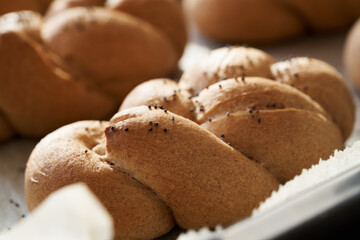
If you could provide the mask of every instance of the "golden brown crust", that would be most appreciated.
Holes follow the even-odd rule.
[[[194,106],[190,98],[191,94],[187,91],[183,89],[180,89],[178,85],[175,81],[167,79],[153,79],[155,80],[150,80],[139,85],[132,90],[123,101],[119,111],[133,107],[144,105],[153,107],[155,105],[160,108],[164,107],[162,108],[169,110],[174,113],[190,119],[192,120],[195,117],[192,110]]]
[[[299,19],[280,5],[272,3],[274,1],[252,0],[234,0],[230,1],[214,0],[185,0],[184,2],[186,11],[202,33],[218,41],[229,43],[264,43],[273,42],[293,37],[298,35],[303,31],[303,27]]]
[[[308,110],[322,115],[328,117],[327,112],[322,109],[319,104],[306,95],[294,88],[287,85],[275,82],[268,79],[256,77],[246,77],[244,80],[236,79],[235,78],[221,81],[221,82],[210,86],[199,93],[199,96],[193,99],[196,107],[195,111],[196,113],[198,123],[203,123],[211,119],[215,119],[237,111],[248,112],[252,114],[256,111],[281,109],[290,108]]]
[[[42,30],[42,38],[49,49],[64,59],[68,60],[72,66],[76,68],[86,76],[95,78],[98,85],[114,97],[121,101],[134,85],[136,85],[144,80],[169,74],[175,68],[177,61],[175,52],[170,42],[157,30],[149,24],[139,19],[127,14],[104,8],[96,7],[90,9],[84,8],[72,8],[57,14],[46,21]],[[126,61],[119,61],[119,59],[126,59]]]
[[[276,63],[272,57],[265,53],[257,49],[233,46],[228,48],[222,48],[212,51],[208,57],[201,61],[185,72],[178,85],[184,89],[191,89],[193,94],[197,94],[203,89],[216,82],[221,85],[221,80],[236,77],[236,81],[243,81],[242,71],[246,77],[250,76],[255,76],[273,79],[282,83],[290,85],[307,94],[321,105],[328,113],[341,130],[344,142],[348,138],[351,133],[354,124],[355,108],[352,95],[340,73],[334,68],[325,62],[315,59],[300,57]]]
[[[348,27],[356,18],[360,16],[360,2],[356,0],[339,1],[335,0],[242,0],[184,0],[185,8],[189,16],[197,26],[199,30],[208,36],[218,41],[229,43],[243,43],[266,44],[288,39],[309,32],[325,32],[338,30]]]
[[[344,53],[343,60],[344,58],[344,66],[347,73],[352,83],[359,92],[360,90],[360,72],[359,67],[360,57],[358,53],[359,53],[360,49],[360,18],[353,26],[349,32],[345,42]]]
[[[114,9],[130,14],[139,18],[149,23],[153,26],[162,31],[166,34],[171,41],[177,53],[177,58],[180,58],[184,50],[187,41],[187,37],[185,23],[183,20],[183,15],[182,10],[178,1],[170,0],[135,0],[137,1],[129,0],[107,0],[105,6]]]
[[[179,85],[181,88],[190,90],[192,93],[197,94],[203,89],[212,84],[227,78],[247,76],[255,76],[269,78],[271,77],[270,67],[275,61],[270,55],[258,49],[238,46],[234,46],[232,47],[226,47],[214,50],[204,59],[191,67],[189,70],[185,71],[180,80]]]
[[[80,181],[86,183],[109,211],[113,217],[116,231],[116,239],[151,239],[162,235],[169,231],[174,225],[170,209],[151,191],[145,186],[139,183],[112,163],[104,161],[102,155],[97,153],[104,138],[104,128],[108,126],[108,122],[90,121],[83,121],[66,126],[49,135],[38,144],[29,158],[25,175],[25,182],[26,196],[29,209],[33,209],[52,192],[66,185]]]
[[[209,122],[202,123],[202,126],[210,131],[248,157],[259,163],[279,180],[279,182],[284,183],[301,173],[302,169],[307,169],[318,162],[320,158],[326,159],[333,154],[334,149],[342,149],[342,139],[341,134],[337,127],[332,122],[325,118],[320,114],[305,110],[291,109],[281,109],[261,111],[254,116],[246,112],[239,112],[231,113],[230,116],[223,116]]]
[[[29,136],[42,136],[67,123],[75,121],[79,119],[92,119],[107,118],[116,108],[116,102],[112,100],[91,86],[86,86],[76,81],[67,73],[55,66],[41,45],[23,34],[9,31],[1,35],[0,60],[0,72],[3,74],[0,83],[0,108],[15,130],[22,135]],[[18,66],[22,66],[20,72]]]
[[[23,104],[23,109],[14,100],[18,95],[6,88],[7,95],[12,95],[11,100],[5,100],[0,105],[0,110],[19,133],[28,136],[41,136],[64,124],[83,119],[105,119],[119,105],[126,95],[133,87],[146,80],[158,77],[166,77],[177,69],[177,63],[183,51],[186,40],[186,34],[179,4],[172,0],[157,0],[152,4],[148,1],[135,1],[139,4],[128,3],[124,1],[113,6],[117,11],[104,6],[105,0],[60,0],[53,3],[46,18],[42,18],[39,14],[30,11],[10,14],[0,18],[0,37],[5,40],[0,42],[1,60],[4,64],[0,67],[2,76],[0,85],[5,86],[8,81],[12,81],[11,88],[16,89],[29,92],[22,101],[30,102],[34,105]],[[28,90],[24,90],[24,85],[31,85],[30,82],[38,84],[50,85],[39,88],[32,87]],[[51,109],[60,109],[56,114],[50,114]],[[34,104],[39,99],[46,103]],[[35,73],[29,60],[33,61]],[[40,5],[44,4],[48,0],[43,0]],[[14,110],[9,104],[15,104]],[[9,49],[15,49],[13,54]]]
[[[287,61],[279,62],[271,66],[271,70],[274,76],[275,80],[291,85],[307,94],[321,105],[331,116],[333,120],[339,127],[342,133],[344,141],[348,138],[352,131],[355,119],[355,107],[352,95],[345,83],[344,79],[338,71],[328,64],[320,60],[302,57],[303,58],[293,58]]]
[[[259,165],[251,161],[235,150],[222,142],[213,135],[192,121],[169,112],[165,112],[161,110],[149,109],[146,106],[125,110],[116,114],[111,121],[111,127],[106,128],[108,158],[123,168],[139,181],[148,186],[166,202],[172,210],[177,224],[185,229],[196,229],[206,226],[215,226],[219,224],[225,226],[247,216],[251,213],[251,209],[255,207],[264,199],[278,186],[277,181]],[[133,148],[134,144],[143,141],[140,148]],[[150,120],[153,124],[149,125]],[[157,122],[158,126],[153,125]]]
[[[229,79],[221,82],[221,87],[215,84],[204,90],[195,99],[197,107],[196,112],[198,121],[204,127],[248,157],[261,164],[283,184],[301,172],[303,168],[308,168],[317,163],[320,157],[326,159],[333,153],[334,149],[342,149],[342,137],[338,128],[331,120],[326,117],[327,113],[314,101],[308,96],[292,87],[265,79],[252,77],[245,79],[245,82]]]

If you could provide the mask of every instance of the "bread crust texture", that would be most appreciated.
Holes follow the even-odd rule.
[[[252,210],[268,197],[279,187],[313,165],[333,154],[334,150],[343,148],[344,136],[339,124],[334,121],[334,115],[324,107],[324,103],[303,89],[303,81],[321,95],[322,85],[329,78],[330,89],[338,86],[341,76],[322,61],[297,58],[283,67],[274,61],[272,57],[258,50],[239,47],[234,47],[229,50],[219,49],[220,55],[224,56],[218,62],[211,54],[208,62],[198,64],[212,66],[208,69],[193,67],[201,73],[192,75],[186,72],[186,85],[167,79],[154,79],[140,84],[129,93],[119,110],[109,122],[83,121],[65,126],[46,136],[35,148],[28,161],[25,176],[25,186],[27,202],[31,211],[48,195],[61,187],[77,181],[85,182],[103,202],[115,220],[116,238],[121,239],[148,239],[158,237],[169,231],[175,224],[185,229],[198,229],[205,227],[228,226],[251,215]],[[288,64],[299,75],[292,81],[293,71],[288,69]],[[228,52],[238,48],[229,56],[236,61],[226,60]],[[318,78],[321,84],[313,84]],[[243,71],[253,76],[247,76]]]
[[[94,119],[108,119],[113,115],[128,92],[141,82],[154,78],[168,76],[177,70],[177,63],[183,52],[187,39],[184,21],[180,4],[174,0],[139,1],[135,4],[124,1],[82,0],[61,0],[52,2],[45,16],[33,11],[11,12],[0,17],[0,72],[2,76],[0,82],[0,111],[7,124],[0,125],[8,130],[0,132],[0,139],[6,140],[13,136],[9,132],[28,137],[41,137],[63,125],[79,120]]]
[[[356,0],[347,0],[343,1],[331,0],[224,0],[184,0],[183,4],[188,17],[191,21],[202,33],[210,38],[221,42],[230,43],[270,44],[283,41],[303,35],[307,33],[326,33],[338,31],[345,29],[351,25],[360,15],[360,2]]]

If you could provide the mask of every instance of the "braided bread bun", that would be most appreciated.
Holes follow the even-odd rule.
[[[354,25],[350,31],[347,37],[344,50],[344,66],[347,73],[350,79],[357,90],[360,91],[360,72],[359,67],[360,57],[358,53],[359,53],[360,49],[360,18]]]
[[[34,12],[9,13],[0,18],[0,72],[2,76],[0,83],[0,126],[7,130],[0,132],[0,142],[15,133],[27,136],[42,136],[65,124],[83,119],[108,119],[129,91],[135,86],[143,81],[156,77],[167,76],[177,69],[177,61],[181,57],[186,41],[186,34],[180,6],[175,0],[137,1],[107,1],[76,0],[66,1],[53,1],[46,19]],[[92,4],[103,5],[92,7]]]
[[[79,181],[85,182],[102,201],[114,218],[117,238],[127,239],[155,238],[169,231],[175,223],[186,229],[198,229],[204,226],[229,225],[249,215],[280,183],[284,183],[300,173],[303,168],[309,168],[321,158],[326,159],[337,149],[341,149],[343,145],[343,137],[337,125],[333,123],[331,116],[319,104],[304,93],[289,85],[261,77],[246,77],[242,79],[236,77],[217,82],[200,91],[196,97],[188,97],[191,93],[173,81],[164,79],[153,80],[143,83],[130,92],[117,114],[109,122],[82,121],[65,126],[48,135],[36,146],[28,161],[25,177],[25,189],[29,210],[34,209],[47,195],[61,187]]]
[[[162,235],[172,228],[174,220],[183,228],[199,228],[203,226],[228,225],[246,216],[278,186],[277,180],[257,163],[251,161],[209,132],[190,120],[162,110],[150,110],[146,107],[139,107],[123,111],[113,117],[111,124],[104,130],[106,123],[92,122],[79,122],[57,130],[42,140],[33,152],[27,165],[25,185],[27,201],[30,209],[34,208],[51,192],[72,182],[81,181],[86,183],[103,202],[113,216],[116,224],[116,236],[120,239],[150,239]],[[153,131],[149,131],[149,120],[160,123],[158,127],[153,125]],[[133,148],[141,141],[142,148]]]
[[[325,62],[315,59],[302,57],[294,58],[276,63],[274,59],[266,53],[253,48],[241,47],[225,47],[213,51],[207,58],[194,65],[187,71],[183,75],[179,83],[180,88],[187,89],[193,94],[197,94],[203,89],[214,83],[228,78],[237,77],[252,76],[265,77],[286,84],[290,85],[305,93],[320,104],[330,115],[332,119],[338,126],[342,133],[344,141],[348,138],[351,133],[353,127],[355,115],[355,108],[352,96],[341,75],[337,70]]]
[[[214,39],[222,42],[235,43],[239,43],[243,42],[264,44],[292,38],[307,32],[324,32],[335,31],[347,27],[360,16],[360,2],[357,0],[345,0],[341,1],[337,0],[185,0],[184,5],[189,16],[195,23],[201,32]]]

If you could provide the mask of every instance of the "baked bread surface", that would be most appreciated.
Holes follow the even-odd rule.
[[[342,1],[336,0],[184,0],[183,4],[189,18],[203,34],[217,41],[228,43],[237,43],[268,44],[287,40],[307,33],[322,32],[320,33],[338,31],[350,26],[360,15],[360,2],[356,0],[346,0]]]
[[[174,0],[138,1],[133,2],[121,1],[65,0],[53,1],[46,15],[31,11],[14,12],[0,16],[0,72],[2,76],[0,83],[0,111],[5,122],[2,126],[5,130],[0,133],[0,139],[5,140],[9,139],[13,132],[23,136],[34,137],[43,136],[61,126],[78,120],[93,119],[110,119],[124,98],[135,86],[148,79],[168,76],[177,70],[177,63],[183,52],[187,38],[184,21],[179,3]]]
[[[240,47],[233,48],[216,50],[224,57],[218,61],[212,55],[198,64],[204,66],[211,62],[207,75],[207,68],[192,68],[192,72],[198,70],[199,74],[185,73],[186,81],[182,79],[179,83],[166,79],[154,79],[138,85],[125,99],[118,113],[108,122],[85,121],[67,125],[48,135],[37,145],[30,157],[26,170],[25,185],[27,201],[30,209],[34,208],[49,194],[62,186],[78,181],[86,182],[99,197],[115,219],[116,237],[123,239],[145,239],[158,237],[169,231],[175,223],[184,229],[198,229],[205,226],[214,227],[218,225],[227,226],[246,217],[280,185],[296,177],[303,170],[332,155],[335,149],[342,149],[345,138],[340,124],[335,121],[335,115],[322,106],[327,104],[316,99],[317,94],[335,94],[331,89],[341,89],[343,78],[328,65],[316,59],[297,58],[277,64],[270,56],[255,49]],[[272,79],[256,76],[258,71]],[[226,61],[228,52],[235,61]],[[342,104],[352,100],[351,95]],[[342,111],[355,111],[349,107]],[[344,88],[345,96],[350,93]],[[321,89],[324,84],[330,85]],[[304,86],[310,86],[305,91]]]

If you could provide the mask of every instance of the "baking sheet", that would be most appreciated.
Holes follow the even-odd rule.
[[[13,224],[25,217],[28,213],[24,196],[24,188],[23,177],[27,159],[38,140],[30,139],[16,139],[7,143],[0,145],[0,231],[10,229]],[[322,36],[302,38],[291,42],[269,47],[259,47],[266,51],[279,60],[294,56],[305,56],[317,58],[326,61],[343,73],[342,56],[343,46],[346,34],[342,33],[337,35],[329,36]],[[222,45],[209,41],[202,37],[195,31],[191,30],[191,40],[180,63],[181,69],[186,69],[207,54],[211,50]],[[353,133],[345,145],[352,145],[356,140],[360,140],[360,122],[356,121]],[[359,119],[359,106],[360,96],[353,90],[357,110],[355,119]],[[177,238],[178,228],[175,232],[170,234],[168,238]],[[351,85],[347,78],[345,78],[350,87]]]

